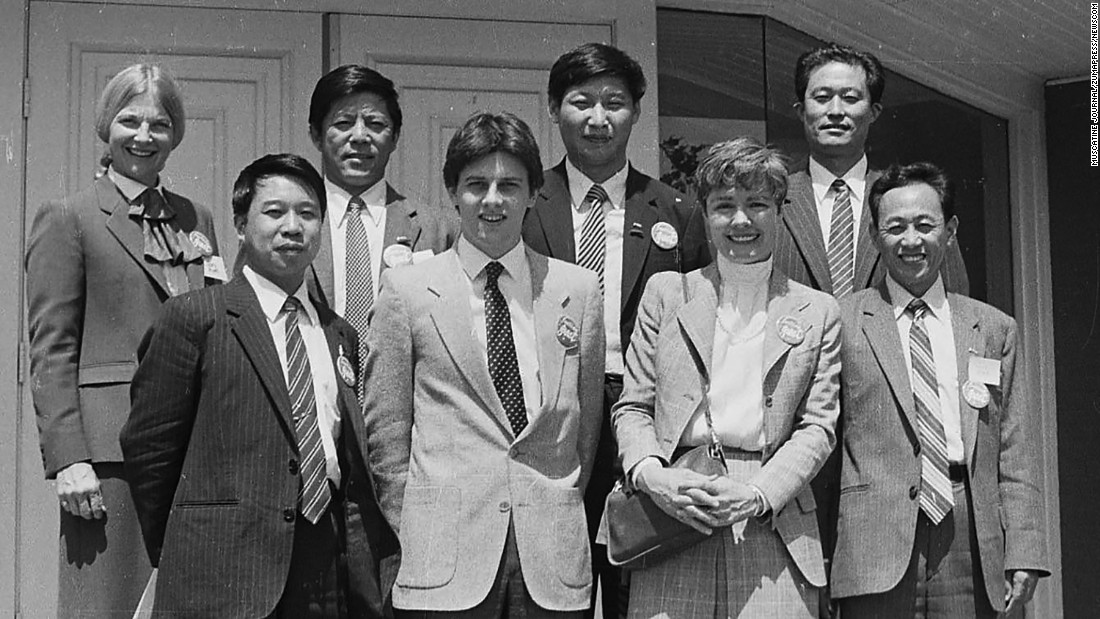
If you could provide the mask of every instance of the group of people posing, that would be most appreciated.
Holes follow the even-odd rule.
[[[1016,372],[1017,328],[1012,318],[968,296],[950,184],[942,170],[924,161],[871,171],[863,146],[881,108],[885,72],[873,55],[832,43],[797,59],[794,108],[803,122],[811,156],[801,166],[749,136],[718,142],[701,158],[690,198],[632,167],[626,151],[647,85],[639,64],[615,47],[593,42],[558,57],[548,79],[549,111],[568,156],[547,170],[529,125],[508,112],[474,114],[448,144],[443,174],[450,205],[415,204],[385,180],[403,118],[394,83],[371,68],[347,64],[321,77],[312,95],[308,128],[323,169],[294,154],[264,155],[239,173],[231,199],[239,252],[235,265],[223,264],[210,211],[160,186],[160,171],[185,132],[182,98],[171,78],[154,65],[131,65],[110,80],[98,104],[96,131],[106,146],[102,176],[83,192],[42,206],[33,220],[26,260],[33,393],[47,478],[55,479],[61,511],[60,617],[130,617],[143,595],[153,594],[153,616],[236,617],[593,617],[655,617],[994,617],[1019,615],[1048,566],[1037,442],[1039,411],[1025,409]],[[625,572],[608,561],[603,505],[616,480],[707,537],[669,557]],[[682,452],[720,442],[728,474],[707,475],[673,465]]]

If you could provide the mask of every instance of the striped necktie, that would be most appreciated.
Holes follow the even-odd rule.
[[[609,202],[608,194],[600,184],[594,184],[586,195],[582,204],[589,204],[589,210],[583,222],[580,239],[576,254],[576,264],[591,270],[597,273],[602,293],[604,286],[604,268],[606,245],[604,204]]]
[[[929,308],[922,299],[916,298],[907,306],[906,311],[912,315],[913,321],[909,332],[912,369],[911,382],[914,397],[921,447],[921,478],[920,507],[934,524],[938,524],[953,507],[953,493],[948,474],[948,463],[945,431],[942,418],[934,360],[930,339],[924,323],[924,317]]]
[[[852,210],[850,189],[842,179],[838,178],[830,185],[835,193],[830,223],[829,240],[827,255],[832,287],[832,294],[839,299],[852,292],[854,276],[854,218]]]
[[[499,289],[498,280],[504,269],[501,263],[493,261],[485,266],[486,280],[484,294],[486,322],[488,368],[495,388],[515,436],[519,436],[528,423],[524,397],[507,302]]]
[[[359,336],[359,341],[357,377],[357,392],[360,404],[364,401],[365,385],[362,372],[366,354],[364,347],[366,340],[369,314],[375,299],[373,284],[372,258],[366,229],[362,221],[361,211],[367,207],[359,195],[349,199],[346,226],[346,293],[344,317],[354,326]]]
[[[286,315],[285,324],[286,354],[288,371],[287,382],[300,460],[299,510],[310,523],[316,524],[331,502],[331,491],[328,484],[326,462],[321,440],[311,368],[299,327],[298,316],[302,308],[301,303],[295,296],[289,296],[282,309]]]

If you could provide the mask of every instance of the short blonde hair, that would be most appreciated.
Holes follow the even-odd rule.
[[[696,169],[694,177],[699,204],[705,208],[707,198],[712,191],[733,188],[739,188],[749,191],[764,191],[772,197],[777,205],[782,204],[786,196],[788,185],[785,157],[776,149],[767,147],[754,138],[748,136],[714,144]]]
[[[173,139],[172,148],[177,147],[182,140],[185,132],[185,117],[182,99],[178,86],[167,71],[157,65],[145,63],[138,63],[127,67],[112,77],[102,92],[96,107],[95,117],[96,121],[95,127],[98,137],[105,143],[109,142],[111,124],[115,117],[135,96],[150,92],[159,105],[164,109],[172,123]]]

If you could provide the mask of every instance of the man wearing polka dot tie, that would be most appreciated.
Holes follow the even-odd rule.
[[[369,334],[365,409],[369,458],[384,515],[399,535],[403,555],[392,598],[396,617],[578,617],[588,607],[592,585],[583,493],[592,469],[601,418],[604,364],[602,300],[595,272],[540,255],[521,242],[521,225],[544,179],[538,148],[527,124],[509,113],[473,115],[458,131],[448,146],[443,173],[446,187],[460,214],[462,235],[454,248],[422,263],[386,271]]]

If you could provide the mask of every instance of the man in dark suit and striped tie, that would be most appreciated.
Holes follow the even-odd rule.
[[[358,438],[364,436],[363,419],[356,398],[358,339],[353,327],[306,293],[305,274],[319,247],[326,207],[324,181],[307,161],[295,155],[268,155],[245,167],[234,186],[234,216],[246,266],[230,284],[172,299],[144,339],[132,388],[132,412],[121,434],[124,463],[151,563],[159,569],[154,612],[174,615],[232,617],[382,617],[385,600],[377,576],[378,558],[394,545],[374,500]]]

